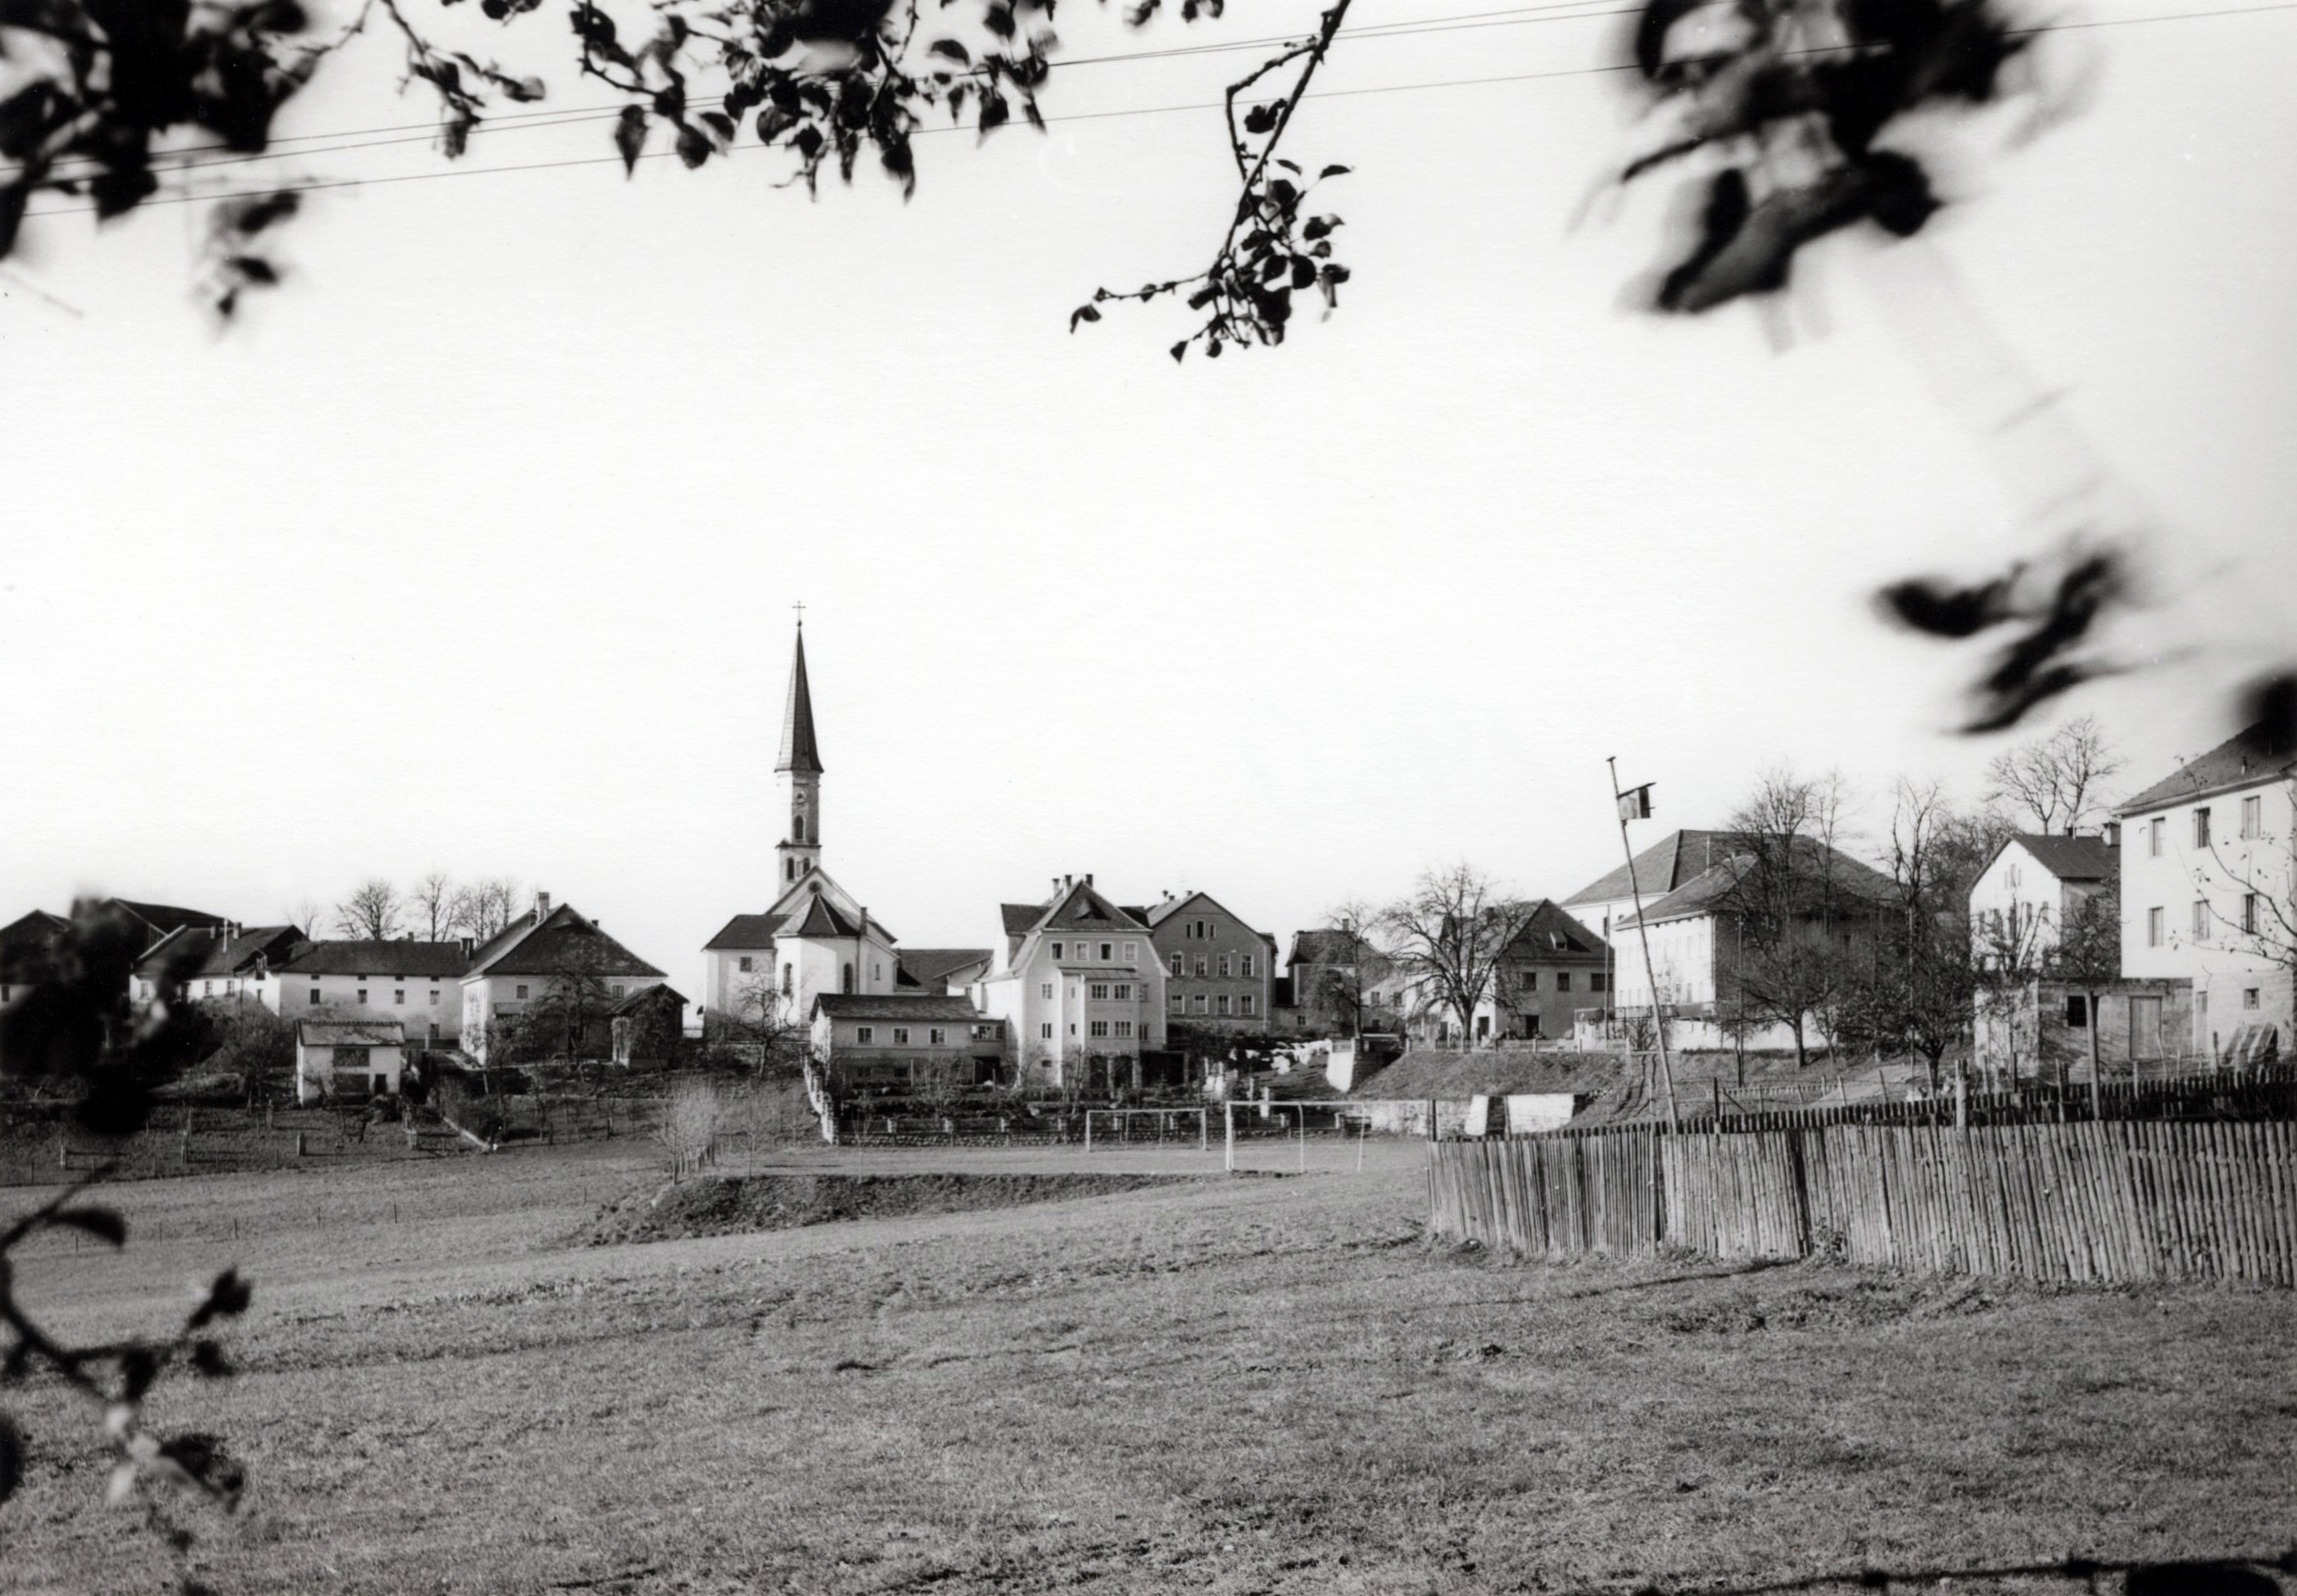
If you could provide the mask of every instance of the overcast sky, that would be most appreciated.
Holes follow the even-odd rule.
[[[574,903],[684,983],[720,924],[771,899],[774,761],[795,602],[803,598],[824,764],[825,864],[911,945],[988,945],[998,905],[1084,870],[1127,901],[1195,886],[1282,937],[1342,898],[1393,894],[1425,866],[1467,858],[1527,893],[1566,897],[1618,860],[1603,756],[1657,790],[1646,833],[1717,823],[1763,766],[1840,767],[1875,800],[1900,771],[1944,777],[1966,794],[2002,741],[1948,735],[1971,659],[1881,629],[1865,596],[1911,569],[1985,570],[2025,534],[1969,415],[1924,383],[1921,328],[1860,239],[1808,252],[1778,335],[1743,308],[1684,323],[1623,309],[1626,284],[1659,257],[1669,185],[1574,219],[1634,136],[1618,78],[1568,71],[1621,59],[1617,20],[1568,20],[1343,45],[1287,147],[1356,169],[1328,189],[1354,275],[1338,315],[1277,350],[1174,367],[1177,307],[1125,308],[1071,337],[1066,315],[1098,282],[1129,285],[1202,264],[1231,200],[1210,113],[1097,114],[1206,103],[1248,57],[1181,57],[1057,71],[1049,132],[924,139],[914,202],[874,173],[811,204],[758,150],[690,175],[666,162],[483,175],[482,168],[607,154],[604,125],[481,134],[458,175],[322,193],[284,237],[292,281],[219,340],[186,300],[200,207],[155,208],[96,237],[84,215],[38,223],[0,286],[1,919],[94,889],[270,921],[375,874],[510,874]],[[2152,516],[2159,613],[2141,652],[2192,651],[2080,695],[2128,752],[2132,788],[2228,731],[2227,687],[2295,634],[2297,103],[2285,90],[2297,11],[2058,33],[2051,54],[2087,103],[2029,144],[1996,116],[1961,140],[1931,248]],[[280,131],[360,130],[422,119],[377,51],[336,62]],[[1233,5],[1224,24],[1128,35],[1105,12],[1061,12],[1074,54],[1283,32],[1310,8]],[[440,171],[421,141],[254,168],[302,178]],[[2080,20],[2153,17],[2199,4],[2097,0]],[[1522,80],[1395,93],[1344,92],[1503,76]],[[1461,15],[1427,0],[1366,21]],[[557,98],[594,103],[562,69]]]

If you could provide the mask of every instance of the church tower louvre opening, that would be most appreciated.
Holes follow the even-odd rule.
[[[784,887],[819,869],[821,843],[820,780],[823,772],[814,723],[801,615],[798,625],[785,707],[778,758],[776,768],[778,790],[785,819],[784,838],[777,849],[780,883]]]

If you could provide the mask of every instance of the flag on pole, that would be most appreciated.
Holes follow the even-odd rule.
[[[1651,784],[1645,784],[1620,794],[1618,802],[1619,817],[1623,821],[1627,820],[1651,818],[1652,812],[1650,799]]]

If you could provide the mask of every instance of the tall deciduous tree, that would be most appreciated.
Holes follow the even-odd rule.
[[[419,878],[408,894],[408,901],[410,916],[422,932],[425,941],[444,941],[452,929],[459,890],[446,873],[433,869]]]
[[[2083,994],[2093,1114],[2102,1114],[2102,1069],[2100,1057],[2100,998],[2120,975],[2120,908],[2118,882],[2109,878],[2101,889],[2086,896],[2066,917],[2044,960],[2047,974],[2079,989]],[[2065,1086],[2062,1064],[2060,1087]]]
[[[1723,868],[1731,874],[1716,898],[1718,913],[1730,923],[1732,956],[1717,964],[1730,972],[1729,990],[1717,995],[1747,1024],[1783,1025],[1793,1037],[1799,1067],[1808,1064],[1807,1028],[1815,1016],[1832,1032],[1841,1024],[1840,1007],[1855,975],[1844,958],[1846,935],[1872,933],[1874,917],[1873,893],[1838,851],[1847,826],[1848,786],[1838,774],[1806,777],[1782,767],[1765,773],[1730,820],[1732,857]]]
[[[2087,714],[2066,722],[2047,734],[2021,743],[1996,756],[1988,766],[1988,802],[2003,805],[2017,816],[2031,819],[2037,830],[2046,834],[2071,835],[2106,811],[2105,784],[2123,769],[2123,761],[2095,720]]]
[[[520,912],[525,893],[515,878],[492,876],[466,884],[457,891],[450,907],[449,928],[482,941],[493,937],[506,928]]]
[[[390,941],[400,935],[404,921],[404,908],[398,889],[386,879],[375,876],[359,884],[349,897],[336,905],[335,924],[341,934],[350,940]]]
[[[1472,1038],[1475,1009],[1494,992],[1502,955],[1528,923],[1538,904],[1507,895],[1486,873],[1465,862],[1425,873],[1411,893],[1379,911],[1374,923],[1385,960],[1411,991],[1415,1016],[1451,1015],[1456,1019],[1463,1045]]]

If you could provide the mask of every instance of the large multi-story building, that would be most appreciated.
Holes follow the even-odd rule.
[[[1002,1021],[1009,1057],[1025,1082],[1046,1086],[1122,1084],[1138,1078],[1141,1053],[1163,1049],[1165,1039],[1166,978],[1144,915],[1121,907],[1097,892],[1091,875],[1054,877],[1050,896],[1041,903],[1001,905],[1006,937],[994,967],[971,988],[972,1003],[986,1017]]]
[[[325,1018],[331,1014],[362,1013],[399,1021],[408,1040],[433,1046],[454,1042],[460,1037],[463,1006],[461,978],[471,965],[477,946],[473,938],[454,941],[343,940],[312,942],[276,969],[273,990],[276,1009],[288,1018]]]
[[[1225,1032],[1266,1032],[1270,1023],[1276,946],[1272,938],[1255,929],[1206,893],[1191,892],[1178,897],[1168,895],[1152,908],[1131,910],[1148,926],[1155,951],[1165,972],[1166,1025]]]
[[[2255,1053],[2269,1041],[2283,1057],[2297,1044],[2293,1030],[2293,965],[2297,965],[2297,728],[2269,720],[2254,723],[2120,805],[2121,973],[2130,978],[2184,977],[2192,983],[2190,1033],[2161,1038],[2164,1047],[2216,1057],[2237,1049]],[[2139,1007],[2130,1019],[2139,1032],[2165,1022],[2161,1009]]]

